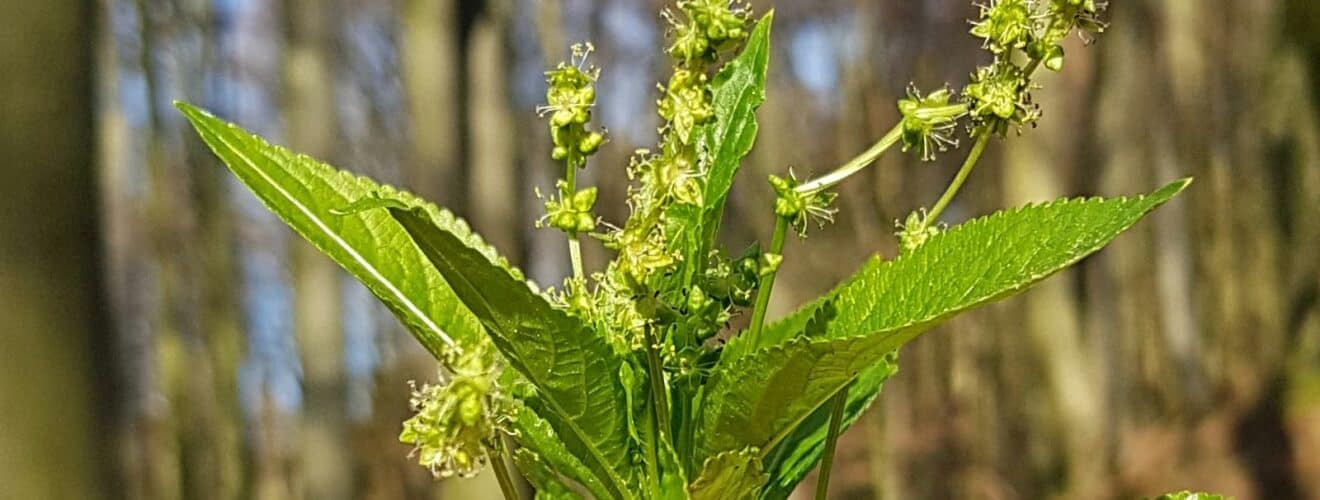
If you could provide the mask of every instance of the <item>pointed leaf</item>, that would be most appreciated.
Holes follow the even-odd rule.
[[[754,447],[770,451],[837,392],[892,351],[955,314],[1020,292],[1099,249],[1156,207],[1180,192],[1191,181],[1182,179],[1149,195],[1129,198],[1063,200],[1001,212],[949,229],[915,250],[892,261],[872,261],[853,278],[826,297],[837,305],[837,315],[816,337],[801,337],[730,360],[722,360],[711,375],[698,431],[698,457],[708,457],[722,451]]]
[[[203,140],[239,179],[272,211],[297,232],[359,280],[391,310],[437,359],[448,344],[469,345],[484,338],[479,322],[457,299],[439,274],[409,240],[407,234],[383,211],[336,215],[336,211],[374,193],[383,193],[416,204],[425,204],[409,193],[398,191],[271,144],[190,104],[179,102],[175,105],[187,117]],[[456,234],[466,232],[463,222],[449,215],[446,220]],[[433,206],[427,206],[431,214],[447,213]]]
[[[573,454],[579,457],[617,498],[630,498],[626,479],[631,468],[623,389],[617,375],[621,361],[605,341],[579,320],[553,307],[516,274],[491,263],[487,257],[469,247],[456,235],[437,226],[424,210],[393,207],[388,211],[403,227],[470,311],[476,315],[509,364],[535,386],[546,411],[537,411],[548,421]]]

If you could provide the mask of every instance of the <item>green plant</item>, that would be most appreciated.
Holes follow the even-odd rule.
[[[769,245],[734,255],[714,245],[723,209],[736,172],[757,136],[755,111],[764,99],[772,13],[752,24],[747,6],[725,0],[680,0],[664,17],[673,25],[669,47],[675,66],[657,107],[665,122],[656,151],[638,151],[628,167],[630,217],[620,227],[602,223],[593,213],[597,190],[577,187],[576,174],[606,139],[591,126],[597,70],[587,64],[591,46],[575,46],[573,61],[547,72],[547,106],[554,160],[564,162],[565,176],[545,199],[547,214],[537,223],[566,233],[574,272],[560,288],[540,291],[451,213],[408,194],[274,146],[189,104],[178,104],[206,143],[271,210],[360,280],[399,317],[441,364],[441,383],[415,390],[416,416],[405,423],[400,439],[415,446],[416,458],[438,476],[469,476],[490,463],[508,497],[516,496],[505,460],[510,458],[543,498],[734,498],[783,499],[818,462],[823,466],[817,497],[824,497],[835,439],[868,407],[897,368],[897,351],[903,344],[960,312],[1016,294],[1094,252],[1189,185],[1183,179],[1143,196],[1062,200],[1003,211],[948,228],[937,221],[972,172],[990,140],[1034,124],[1040,115],[1031,98],[1032,76],[1040,65],[1058,72],[1064,59],[1060,42],[1074,30],[1100,31],[1093,0],[997,0],[986,6],[971,31],[996,58],[977,70],[959,96],[945,88],[925,95],[915,90],[897,104],[903,119],[870,149],[824,176],[800,182],[791,175],[773,178],[775,229]],[[872,258],[850,279],[784,318],[766,323],[767,306],[790,229],[803,238],[810,223],[832,220],[832,187],[867,166],[896,143],[926,161],[957,144],[952,135],[965,124],[973,146],[946,192],[928,209],[915,210],[900,226],[901,255],[894,259]],[[595,238],[618,255],[606,269],[587,274],[580,259],[580,239]],[[741,314],[750,314],[749,326],[722,345],[715,337]]]

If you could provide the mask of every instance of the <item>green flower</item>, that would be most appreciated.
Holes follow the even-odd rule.
[[[909,253],[922,245],[928,240],[941,232],[939,226],[930,221],[924,209],[910,213],[904,222],[895,224],[899,230],[896,234],[899,238],[901,253]]]
[[[1107,25],[1098,18],[1108,3],[1094,0],[1052,0],[1048,9],[1049,22],[1040,38],[1047,43],[1043,46],[1056,45],[1064,39],[1074,28],[1078,29],[1083,39],[1089,43],[1092,36],[1103,32]]]
[[[775,213],[780,217],[788,218],[800,237],[805,237],[808,223],[813,220],[821,227],[834,221],[834,216],[838,211],[830,206],[838,195],[828,191],[819,191],[804,193],[797,190],[798,183],[791,172],[787,178],[770,175],[769,181],[777,196],[774,206]]]
[[[682,143],[687,144],[691,143],[691,133],[696,127],[709,122],[714,115],[711,93],[707,84],[707,79],[705,74],[678,68],[673,74],[667,86],[663,98],[657,103],[660,116],[666,120],[677,134]]]
[[[948,104],[952,93],[947,88],[936,91],[924,97],[915,87],[909,86],[907,99],[898,100],[898,108],[902,116],[902,150],[906,152],[914,148],[919,149],[921,160],[928,161],[935,159],[935,150],[943,152],[950,147],[957,147],[957,141],[948,135],[955,128],[957,119],[966,114],[967,106],[962,104]]]
[[[414,386],[411,404],[416,414],[403,423],[400,441],[415,446],[412,455],[438,478],[455,476],[470,477],[480,472],[489,459],[487,450],[500,431],[498,416],[506,413],[499,408],[501,399],[496,382],[497,372],[485,348],[477,348],[458,356],[447,365],[452,366],[450,373],[441,372],[441,382],[435,385],[428,384],[419,389]]]
[[[546,215],[536,223],[538,227],[549,226],[560,230],[572,235],[589,232],[595,229],[597,224],[597,218],[592,214],[597,198],[597,187],[586,188],[572,193],[567,182],[561,179],[556,183],[558,194],[545,200]]]
[[[972,34],[984,39],[984,45],[998,56],[1010,50],[1023,48],[1031,41],[1036,18],[1033,14],[1028,0],[993,0],[989,6],[981,6],[981,19],[973,23]]]
[[[579,167],[585,166],[584,158],[596,152],[605,140],[600,133],[587,130],[586,125],[591,120],[591,110],[595,104],[596,92],[594,86],[599,74],[598,68],[586,66],[586,60],[594,49],[590,44],[573,45],[573,64],[560,63],[556,68],[546,73],[547,90],[546,94],[547,104],[537,109],[539,114],[550,117],[549,125],[554,146],[551,157],[560,161],[567,160]]]
[[[671,11],[665,11],[664,16],[673,28],[674,39],[669,49],[671,56],[682,63],[689,66],[699,63],[714,61],[720,51],[746,38],[748,34],[746,27],[751,12],[744,2],[724,0],[681,0],[676,4],[687,20],[681,20]]]
[[[1031,100],[1028,82],[1022,70],[1005,60],[997,60],[993,65],[980,67],[969,84],[965,88],[963,93],[969,112],[977,124],[989,126],[996,132],[1002,134],[1007,130],[1009,123],[1019,127],[1033,124],[1039,117],[1039,109]]]

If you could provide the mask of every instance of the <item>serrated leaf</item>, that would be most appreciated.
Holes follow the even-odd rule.
[[[534,499],[539,500],[582,500],[582,496],[567,486],[546,461],[539,455],[526,448],[519,448],[513,452],[513,458],[516,465],[519,470],[535,490]]]
[[[758,450],[750,448],[720,453],[706,460],[696,480],[689,486],[688,490],[691,500],[748,500],[756,498],[761,487],[765,484],[767,477],[762,471]]]
[[[502,267],[493,264],[481,253],[468,247],[455,235],[436,226],[424,210],[393,207],[388,211],[402,226],[470,311],[476,315],[508,363],[534,385],[547,411],[538,411],[551,425],[573,454],[579,457],[616,498],[632,498],[627,486],[631,468],[623,388],[617,376],[621,361],[607,344],[583,322],[552,306],[517,275]]]
[[[527,405],[517,405],[513,421],[519,445],[523,447],[519,451],[525,451],[533,455],[537,463],[531,464],[543,468],[552,475],[562,476],[577,482],[593,495],[600,499],[611,498],[610,494],[591,470],[569,451],[550,424],[530,407],[539,406],[533,397]],[[537,481],[545,482],[544,478],[533,479],[530,475],[544,475],[543,471],[528,471],[519,460],[519,467],[538,490],[543,488]],[[544,486],[552,490],[554,486]]]
[[[779,345],[757,349],[735,359],[721,360],[711,375],[697,437],[698,457],[708,457],[722,451],[754,447],[770,451],[837,392],[893,350],[957,313],[1021,292],[1029,286],[1091,254],[1185,188],[1191,180],[1181,180],[1148,195],[1129,198],[1063,200],[1001,212],[954,227],[933,238],[920,247],[892,261],[873,260],[852,279],[823,298],[835,303],[838,313],[819,337],[797,337]],[[821,300],[807,307],[819,307]]]
[[[772,10],[759,20],[752,31],[742,52],[719,71],[712,81],[714,121],[701,129],[700,146],[704,153],[705,183],[701,206],[673,205],[668,215],[677,233],[672,236],[684,259],[684,273],[695,273],[701,269],[716,237],[725,203],[734,178],[744,157],[752,150],[758,130],[755,112],[765,100],[765,90],[770,51],[770,33],[774,15]]]
[[[405,324],[422,345],[439,359],[448,344],[471,345],[485,338],[476,317],[464,308],[439,274],[409,240],[407,234],[383,211],[336,215],[335,211],[365,197],[380,193],[417,205],[426,205],[427,213],[456,234],[471,235],[462,221],[408,193],[375,183],[275,145],[190,104],[176,101],[177,108],[186,116],[202,139],[233,173],[273,212],[298,233],[359,280]],[[493,249],[469,236],[469,243],[481,247],[482,252],[493,256]]]
[[[782,500],[788,497],[799,483],[822,459],[827,440],[830,415],[829,405],[824,405],[816,410],[795,429],[766,459],[764,467],[770,478],[761,495],[761,500]],[[851,427],[872,404],[880,393],[884,382],[898,372],[897,351],[891,351],[889,355],[880,362],[864,370],[851,385],[841,424],[841,433]]]
[[[787,341],[795,336],[820,336],[824,334],[829,323],[837,317],[837,307],[833,302],[831,294],[827,294],[793,312],[785,317],[766,325],[763,329],[758,346],[752,346],[749,335],[739,335],[732,338],[725,346],[721,355],[721,361],[731,362],[759,347],[776,345]],[[870,260],[877,261],[881,259],[874,255]]]

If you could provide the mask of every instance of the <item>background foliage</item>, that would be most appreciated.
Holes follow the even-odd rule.
[[[54,0],[0,5],[3,117],[0,121],[0,354],[0,498],[460,498],[494,493],[490,482],[437,485],[393,443],[407,410],[407,380],[433,377],[430,359],[367,292],[265,212],[187,132],[170,99],[191,99],[281,143],[417,192],[450,207],[539,282],[557,282],[569,265],[559,235],[530,227],[540,208],[530,186],[548,190],[557,170],[533,110],[543,96],[541,71],[577,40],[594,40],[602,73],[598,115],[613,134],[588,175],[601,187],[601,215],[622,220],[623,167],[632,148],[654,142],[653,84],[661,78],[659,0]],[[1069,67],[1038,94],[1047,112],[1041,129],[992,149],[965,194],[946,214],[956,221],[1000,207],[1080,193],[1125,195],[1189,174],[1199,180],[1189,191],[1112,247],[1023,297],[942,325],[961,335],[928,335],[905,350],[900,371],[871,412],[842,439],[831,492],[839,498],[1107,498],[1195,487],[1247,498],[1304,498],[1320,489],[1320,257],[1320,92],[1320,15],[1308,0],[1128,0],[1110,6],[1115,28],[1093,48],[1070,50]],[[815,174],[868,144],[898,118],[892,104],[911,78],[924,87],[964,81],[980,52],[965,31],[975,9],[965,1],[779,1],[767,101],[747,177],[794,169]],[[839,281],[875,250],[894,255],[893,221],[936,194],[955,168],[948,158],[929,166],[892,154],[846,189],[839,225],[813,235],[812,252],[791,240],[773,304],[779,314]],[[769,232],[769,189],[737,189],[722,236],[735,248]],[[588,243],[588,267],[599,267],[606,254]]]

